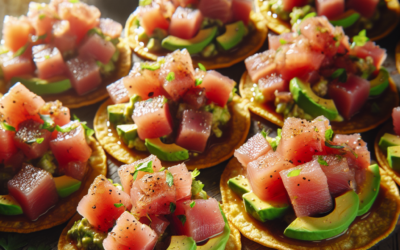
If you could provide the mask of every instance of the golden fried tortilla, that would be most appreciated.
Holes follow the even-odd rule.
[[[206,58],[198,56],[192,56],[193,64],[194,65],[201,63],[208,69],[213,69],[229,67],[243,60],[257,52],[263,44],[267,36],[268,31],[266,23],[262,15],[252,11],[250,18],[253,23],[256,30],[240,44],[238,48],[223,54],[219,54],[216,56],[210,58]],[[137,40],[137,34],[136,30],[137,26],[136,22],[138,18],[137,14],[134,11],[127,20],[125,27],[125,36],[129,45],[135,53],[144,59],[149,60],[156,61],[159,56],[165,56],[170,51],[166,51],[161,53],[154,53],[148,52],[145,46]]]
[[[288,238],[282,239],[277,232],[279,225],[273,224],[275,221],[261,223],[246,212],[242,199],[230,190],[226,182],[230,179],[242,173],[242,165],[234,158],[229,162],[222,175],[220,183],[220,187],[222,196],[223,209],[228,219],[234,224],[245,237],[262,245],[276,249],[316,250],[347,249],[368,249],[389,235],[394,229],[397,223],[400,213],[400,203],[399,192],[395,183],[387,172],[381,169],[381,191],[375,203],[367,216],[357,217],[346,232],[342,235],[334,239],[325,241],[315,242],[307,242]]]
[[[396,47],[395,54],[395,59],[397,71],[400,72],[400,41],[399,41]]]
[[[360,111],[348,121],[346,120],[342,122],[331,122],[331,125],[336,134],[348,134],[365,132],[378,126],[391,117],[392,111],[393,108],[399,106],[399,98],[397,88],[392,78],[388,80],[390,81],[389,87],[381,96],[375,99],[369,100],[366,103]],[[239,91],[242,98],[249,100],[249,108],[252,112],[269,121],[279,126],[283,126],[284,119],[283,115],[276,113],[274,104],[270,103],[262,104],[254,102],[251,88],[254,86],[246,70],[242,77],[239,86]],[[373,112],[373,104],[376,103],[379,108],[379,112]]]
[[[247,108],[247,101],[243,100],[239,96],[235,96],[232,101],[228,105],[231,115],[231,119],[228,124],[228,131],[224,131],[224,133],[229,133],[229,136],[223,136],[224,139],[220,141],[216,140],[217,143],[213,144],[211,148],[195,157],[191,156],[185,163],[189,170],[208,168],[216,165],[230,158],[238,147],[243,144],[246,139],[250,126],[250,114]],[[123,163],[128,164],[138,160],[146,158],[150,155],[148,152],[143,152],[128,148],[124,143],[120,141],[119,137],[115,128],[108,122],[107,106],[112,104],[110,99],[103,103],[100,107],[96,114],[94,121],[94,128],[96,137],[107,153],[108,153],[116,159]],[[171,162],[163,161],[162,165],[167,167],[179,164],[181,162]]]
[[[0,215],[0,232],[6,232],[29,233],[50,228],[65,222],[73,216],[76,212],[76,207],[83,196],[87,194],[87,191],[94,180],[99,174],[106,175],[107,169],[106,154],[98,142],[92,137],[90,140],[90,146],[92,149],[92,154],[88,162],[89,167],[79,190],[65,198],[60,198],[57,204],[45,214],[39,217],[39,219],[35,221],[31,221],[23,215],[9,216]]]
[[[378,20],[374,21],[374,27],[367,30],[367,36],[370,40],[375,41],[380,39],[388,35],[396,27],[400,20],[400,6],[398,0],[385,0],[386,5],[379,8],[380,13]],[[270,0],[254,0],[255,2],[256,10],[262,14],[266,21],[269,29],[278,34],[286,33],[291,31],[291,26],[290,21],[285,21],[278,18],[273,17],[274,13],[270,9],[269,4]],[[358,34],[364,27],[355,23],[354,25],[345,29],[345,32],[350,38]]]

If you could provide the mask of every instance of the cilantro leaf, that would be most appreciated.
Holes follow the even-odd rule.
[[[28,46],[28,44],[25,44],[25,45],[18,49],[17,52],[15,52],[13,56],[14,58],[22,55],[26,50]]]
[[[327,141],[331,141],[333,136],[333,132],[334,133],[332,129],[329,129],[325,131],[325,140]]]
[[[369,39],[366,35],[366,30],[364,29],[360,31],[359,34],[353,37],[353,42],[351,46],[353,49],[356,46],[364,46],[369,40]]]
[[[332,79],[338,79],[338,81],[343,83],[347,82],[347,74],[345,69],[344,68],[340,68],[338,69],[331,75]]]
[[[169,72],[166,78],[167,81],[170,82],[174,80],[175,78],[175,73],[173,72]]]
[[[173,175],[169,172],[167,172],[166,175],[166,181],[169,187],[170,187],[174,184]]]
[[[193,200],[190,204],[190,207],[193,208],[195,206],[196,202],[194,201]]]
[[[201,174],[200,173],[200,172],[197,168],[191,172],[192,179],[194,179]]]
[[[73,119],[79,121],[80,123],[80,119],[74,114],[73,115]]]
[[[301,169],[296,169],[291,171],[286,175],[289,177],[294,177],[300,175]]]
[[[340,145],[335,145],[331,144],[327,141],[325,141],[325,146],[330,147],[328,148],[338,149],[342,149],[345,147]]]
[[[120,208],[121,207],[125,205],[122,203],[116,203],[113,205],[117,208]]]
[[[137,165],[135,170],[133,174],[133,179],[136,180],[137,176],[139,171],[143,172],[154,173],[153,166],[152,168],[153,164],[152,160],[147,162],[141,163]]]
[[[27,144],[32,144],[36,142],[36,143],[41,144],[44,140],[44,138],[39,138],[35,139],[32,139],[25,142]]]
[[[319,155],[317,160],[320,165],[329,166],[327,162],[325,161],[321,155]]]
[[[16,132],[16,129],[12,126],[8,124],[5,122],[1,122],[1,125],[4,130]]]
[[[90,137],[94,134],[94,130],[90,128],[84,123],[82,123],[82,125],[85,131],[85,135],[88,137]]]
[[[203,71],[206,71],[206,69],[204,65],[200,63],[198,63],[199,69]]]
[[[281,38],[280,37],[279,41],[281,45],[287,44],[287,41]]]
[[[79,3],[79,0],[69,0],[70,3]]]
[[[158,69],[160,69],[161,65],[161,64],[157,62],[158,63],[154,63],[142,62],[144,63],[140,63],[140,65],[141,69],[145,69],[147,70],[154,71]]]
[[[198,85],[202,84],[203,80],[201,79],[195,79],[195,86],[200,86]]]
[[[58,125],[57,124],[55,128],[58,132],[65,133],[69,132],[74,129],[73,126],[70,126],[63,128]]]
[[[170,204],[170,213],[174,213],[174,212],[176,208],[176,204],[172,202]]]
[[[47,16],[44,14],[40,14],[39,17],[40,20],[42,20]]]
[[[182,225],[184,225],[186,221],[186,216],[184,215],[177,215],[178,219],[182,222]]]
[[[39,115],[41,119],[44,123],[41,126],[42,129],[45,129],[51,132],[53,132],[55,129],[55,124],[51,117],[49,116],[51,115],[45,115],[39,114]]]
[[[158,171],[161,172],[165,170],[165,167],[163,167]]]

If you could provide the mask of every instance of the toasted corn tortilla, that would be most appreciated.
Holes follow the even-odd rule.
[[[367,36],[373,41],[378,40],[386,36],[392,32],[400,21],[400,6],[398,0],[385,0],[386,4],[386,8],[381,9],[380,17],[381,18],[374,22],[374,28],[367,30]],[[278,18],[273,17],[274,13],[270,9],[268,4],[269,0],[254,0],[255,2],[256,10],[262,14],[266,21],[269,29],[278,34],[286,33],[291,31],[291,26],[290,21],[285,21]],[[345,29],[345,33],[352,37],[358,34],[361,30],[353,26]]]
[[[228,218],[239,230],[245,237],[267,247],[278,249],[314,250],[321,249],[325,250],[338,249],[368,249],[389,235],[395,228],[400,212],[400,203],[399,192],[395,183],[387,172],[381,169],[381,187],[385,187],[386,191],[382,201],[376,209],[372,209],[367,216],[363,216],[361,220],[356,220],[343,235],[333,240],[315,242],[315,248],[311,242],[288,239],[284,241],[276,234],[271,233],[265,223],[277,223],[273,221],[262,223],[252,217],[246,211],[242,199],[230,190],[227,184],[229,179],[241,174],[242,170],[241,164],[234,158],[229,162],[222,175],[220,185],[224,212]]]
[[[396,47],[395,54],[395,59],[397,71],[400,72],[400,41],[399,41]]]
[[[195,157],[191,156],[185,163],[189,170],[208,168],[216,165],[230,158],[238,147],[243,144],[246,139],[250,126],[250,114],[247,108],[247,102],[236,95],[228,105],[231,115],[229,130],[224,133],[230,133],[228,137],[223,137],[228,139],[220,143],[213,144],[211,148]],[[107,106],[112,104],[110,99],[103,103],[100,107],[96,114],[94,121],[94,128],[96,137],[107,153],[108,153],[116,159],[123,163],[128,164],[138,160],[143,159],[149,156],[149,152],[143,152],[128,148],[120,139],[113,125],[108,121]],[[163,161],[162,165],[167,167],[179,164],[180,162],[171,162]]]
[[[79,190],[65,198],[60,198],[56,205],[43,215],[39,217],[36,221],[31,221],[23,215],[9,216],[0,215],[0,231],[5,232],[30,233],[50,228],[56,226],[65,222],[75,214],[77,205],[83,196],[87,194],[87,191],[96,177],[101,174],[106,175],[107,170],[106,159],[106,154],[98,142],[92,137],[90,140],[90,146],[92,150],[92,154],[88,162],[89,167]]]
[[[266,23],[263,17],[260,13],[251,11],[250,19],[253,23],[256,29],[250,36],[246,37],[246,40],[241,43],[237,48],[227,53],[217,55],[208,59],[203,57],[195,56],[192,57],[193,65],[201,63],[208,69],[226,68],[242,61],[257,52],[263,44],[267,36],[268,31]],[[125,27],[125,36],[129,45],[136,54],[145,59],[156,61],[159,56],[164,56],[171,51],[168,51],[157,53],[153,53],[148,51],[144,44],[138,41],[137,38],[136,27],[137,29],[136,21],[138,18],[137,13],[133,12],[127,20]]]
[[[378,126],[391,117],[392,111],[393,108],[399,106],[399,98],[397,88],[392,78],[389,78],[389,87],[381,96],[375,99],[368,100],[361,110],[349,120],[345,120],[342,122],[331,122],[333,130],[338,134],[348,134],[365,132]],[[242,77],[239,86],[239,91],[242,98],[249,100],[249,108],[252,112],[277,125],[282,127],[284,122],[284,116],[275,112],[275,107],[272,103],[260,104],[253,101],[253,97],[251,89],[254,86],[246,70]],[[373,103],[376,103],[380,109],[379,113],[372,113],[372,107]]]

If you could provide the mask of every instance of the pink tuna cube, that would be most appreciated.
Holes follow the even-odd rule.
[[[107,64],[109,62],[116,50],[116,48],[112,43],[111,41],[107,41],[102,38],[97,34],[95,33],[84,40],[81,45],[79,49],[79,55],[93,58],[103,63],[103,64]]]
[[[138,128],[138,134],[140,139],[144,140],[147,138],[158,138],[170,134],[173,130],[172,126],[173,126],[172,118],[169,110],[169,106],[164,96],[159,96],[152,99],[135,103],[135,107],[133,113],[132,118],[134,122]]]
[[[318,16],[325,16],[329,19],[334,19],[334,18],[339,16],[344,13],[345,7],[345,1],[343,0],[317,0],[315,4],[316,4],[316,7]]]
[[[38,73],[39,78],[44,79],[48,79],[53,77],[62,75],[66,69],[65,63],[62,56],[60,52],[56,47],[52,47],[48,45],[44,45],[40,44],[42,45],[37,45],[32,48],[33,59],[37,67]]]
[[[208,17],[214,19],[218,19],[222,21],[224,23],[226,23],[232,20],[233,15],[232,10],[232,0],[221,0],[217,1],[213,0],[201,0],[198,6],[198,8],[205,17]]]
[[[123,83],[123,79],[120,79],[115,82],[107,86],[107,90],[112,101],[117,104],[118,103],[124,103],[129,101],[129,96],[128,92]]]
[[[168,170],[173,176],[174,184],[176,187],[176,200],[187,199],[191,197],[191,192],[192,178],[191,174],[184,163],[168,168]]]
[[[269,50],[277,50],[281,45],[285,44],[289,44],[294,42],[295,40],[296,34],[292,32],[288,33],[284,33],[280,35],[271,35],[271,33],[268,37],[268,40]]]
[[[397,135],[400,135],[400,107],[397,107],[393,109],[392,114],[393,124],[394,130]]]
[[[48,5],[44,3],[29,2],[29,10],[27,14],[27,16],[35,30],[35,35],[38,36],[46,35],[46,41],[50,41],[51,36],[50,36],[53,23],[57,20],[56,19],[57,13]]]
[[[15,77],[23,75],[31,75],[35,72],[35,67],[31,59],[32,58],[26,57],[28,56],[22,55],[17,57],[13,57],[11,52],[8,54],[3,56],[0,60],[0,67],[3,73],[5,81],[9,81],[12,77]]]
[[[68,60],[66,63],[72,86],[79,95],[83,95],[87,93],[92,91],[100,85],[102,80],[100,74],[99,66],[96,63],[94,59],[78,56],[78,57]]]
[[[352,9],[359,13],[363,16],[367,18],[371,18],[374,14],[377,8],[379,1],[380,0],[348,0],[346,6],[347,9]]]
[[[347,158],[348,165],[352,168],[359,169],[364,169],[368,168],[371,164],[371,156],[369,151],[367,147],[367,143],[361,139],[360,134],[356,134],[346,135],[339,134],[334,136],[333,140],[332,140],[334,144],[338,145],[345,146],[344,150],[348,152],[343,156]]]
[[[19,173],[15,176],[7,183],[8,191],[17,201],[21,206],[25,215],[31,220],[36,220],[39,216],[43,214],[53,206],[55,205],[58,200],[58,196],[55,184],[51,174],[44,170],[36,168],[31,165],[27,165],[21,169]]]
[[[330,194],[326,175],[323,172],[317,160],[312,161],[297,167],[281,171],[280,173],[283,183],[288,194],[297,217],[312,216],[328,212],[332,209],[333,203],[332,198]]]
[[[100,18],[99,28],[100,28],[103,34],[112,38],[116,38],[120,37],[121,33],[123,28],[121,24],[109,18]]]
[[[277,72],[276,64],[274,60],[275,60],[276,51],[274,50],[267,50],[267,51],[260,53],[255,54],[252,56],[248,57],[245,61],[246,68],[251,79],[254,83],[257,83],[260,78],[265,77],[273,73]]]
[[[2,36],[4,40],[4,46],[9,49],[13,52],[15,52],[23,46],[27,44],[30,39],[31,35],[35,34],[35,31],[30,22],[28,18],[24,16],[18,17],[9,16],[5,16],[3,24]]]
[[[212,118],[212,113],[207,112],[203,111],[185,110],[183,113],[183,117],[177,137],[175,143],[180,146],[186,149],[200,152],[204,152],[209,137],[211,132]]]
[[[144,29],[147,35],[150,36],[153,34],[154,29],[158,28],[166,30],[168,30],[169,24],[168,20],[164,17],[163,13],[160,6],[155,3],[150,4],[152,5],[148,5],[139,7],[137,11],[138,11],[140,20],[140,24]]]
[[[291,12],[294,7],[300,7],[305,5],[308,4],[308,0],[282,0],[283,8],[286,12],[287,11]]]
[[[206,105],[207,100],[204,88],[196,87],[194,87],[187,91],[182,98],[182,101],[189,105],[196,110],[199,109],[205,105]]]
[[[205,88],[206,96],[208,100],[213,102],[222,107],[223,107],[227,104],[230,95],[235,85],[234,81],[228,77],[223,75],[216,71],[212,70],[206,72],[206,74],[203,79],[202,84],[201,82],[200,87]]]
[[[0,148],[0,164],[2,163],[17,153],[17,149],[15,145],[14,144],[13,137],[14,139],[15,132],[6,130],[1,127],[3,126],[0,126],[0,145],[2,145]]]
[[[279,76],[275,74],[272,74],[272,75],[262,78],[258,81],[258,85],[259,89],[263,95],[265,101],[274,101],[275,99],[275,91],[282,92],[288,91],[288,82],[284,80]]]
[[[369,95],[370,85],[369,81],[357,76],[352,74],[348,74],[348,78],[346,83],[342,83],[337,81],[332,83],[328,85],[328,92],[329,96],[333,99],[337,108],[340,113],[344,118],[349,119],[358,112],[367,100]]]
[[[73,51],[75,47],[77,37],[72,32],[70,27],[70,23],[66,20],[61,20],[61,21],[54,22],[52,31],[53,37],[53,42],[54,46],[58,48],[62,54],[68,52],[73,52]]]
[[[178,7],[173,14],[169,28],[169,33],[174,36],[184,39],[189,39],[195,36],[199,30],[203,19],[201,12],[197,9],[186,8]]]
[[[65,166],[61,168],[60,166],[60,171],[64,173],[66,175],[78,180],[82,181],[87,170],[88,166],[87,167],[87,162],[75,161],[71,161]]]
[[[386,49],[381,48],[373,42],[369,41],[363,46],[356,46],[350,50],[350,55],[353,55],[364,59],[368,56],[372,57],[374,64],[377,69],[380,69],[381,66],[385,60],[387,56]]]
[[[247,25],[250,19],[250,12],[252,11],[253,7],[253,1],[251,0],[232,0],[232,7],[233,17],[234,17],[236,21],[243,21],[244,24]]]
[[[259,157],[266,154],[271,148],[271,147],[267,141],[262,135],[261,133],[258,133],[252,137],[238,149],[236,149],[234,155],[242,165],[245,169],[247,167],[248,163],[255,160]]]

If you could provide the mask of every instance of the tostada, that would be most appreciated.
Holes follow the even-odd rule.
[[[261,14],[253,11],[253,4],[252,0],[148,0],[139,1],[139,5],[126,22],[125,29],[125,35],[129,44],[136,54],[148,60],[156,61],[159,56],[163,56],[177,49],[187,49],[196,64],[200,62],[209,69],[228,67],[241,61],[253,54],[262,46],[267,36],[267,30],[266,25]]]
[[[368,249],[389,235],[395,228],[400,212],[400,201],[399,192],[395,183],[387,172],[379,168],[377,164],[371,164],[369,150],[359,134],[346,135],[333,133],[326,118],[321,116],[311,121],[290,117],[286,119],[282,129],[278,131],[278,136],[274,138],[268,137],[265,132],[258,133],[249,139],[242,147],[235,151],[235,158],[229,162],[221,178],[220,184],[224,211],[227,217],[239,230],[246,237],[265,246],[278,249]]]
[[[0,100],[0,231],[8,232],[28,233],[45,229],[64,223],[76,213],[76,206],[85,193],[91,183],[97,175],[106,173],[106,154],[96,140],[92,137],[93,131],[87,127],[85,122],[70,119],[70,111],[58,101],[46,102],[39,96],[29,91],[22,83],[16,83]]]
[[[18,82],[22,83],[31,91],[42,96],[45,101],[61,101],[66,107],[75,108],[95,103],[107,97],[106,86],[128,73],[131,65],[131,52],[128,45],[121,39],[122,25],[108,18],[100,18],[101,13],[96,7],[79,1],[53,0],[49,4],[30,2],[27,15],[18,17],[6,16],[3,25],[3,42],[0,48],[0,81],[1,88],[8,88]]]
[[[330,120],[335,131],[346,134],[367,131],[379,125],[390,117],[392,108],[396,107],[399,102],[397,89],[388,72],[382,65],[386,58],[386,51],[373,43],[366,36],[364,31],[353,37],[351,43],[341,27],[331,25],[325,17],[307,17],[294,26],[292,32],[269,37],[269,50],[253,55],[245,60],[247,71],[243,74],[239,88],[242,97],[250,101],[249,109],[264,118],[282,127],[285,117],[296,117],[310,119],[323,115]]]

